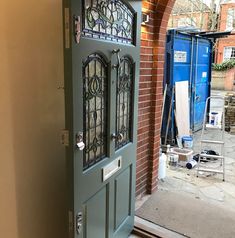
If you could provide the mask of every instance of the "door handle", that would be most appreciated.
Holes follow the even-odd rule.
[[[121,62],[119,53],[121,52],[121,49],[116,49],[112,50],[112,52],[113,56],[115,53],[117,57],[117,64],[112,65],[112,68],[115,69],[119,69]]]
[[[124,135],[121,133],[120,132],[117,136],[114,132],[111,136],[111,140],[114,141],[116,141],[120,142],[124,139]]]
[[[76,139],[76,145],[78,149],[82,151],[85,147],[85,145],[83,141],[83,134],[84,133],[80,132],[78,134],[77,132]]]
[[[200,96],[198,95],[196,95],[195,100],[198,101],[200,100]]]

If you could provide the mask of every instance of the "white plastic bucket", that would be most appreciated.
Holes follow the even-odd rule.
[[[190,136],[186,136],[182,137],[182,139],[184,148],[189,148],[190,150],[193,146],[193,138]]]
[[[159,159],[158,175],[158,179],[164,179],[166,176],[166,161],[167,157],[166,154],[162,153]]]
[[[217,126],[221,125],[222,113],[220,112],[210,112],[209,115],[209,124],[214,125],[212,126]]]

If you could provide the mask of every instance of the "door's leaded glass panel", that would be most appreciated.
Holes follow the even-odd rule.
[[[132,9],[126,4],[121,0],[83,0],[84,7],[83,22],[83,35],[89,37],[102,39],[130,44],[133,44],[134,40],[134,32],[135,15]]]
[[[106,157],[107,145],[106,147],[107,129],[106,113],[107,107],[107,66],[104,60],[100,55],[96,54],[91,54],[84,63],[83,68],[83,97],[84,103],[83,107],[84,123],[84,138],[85,144],[83,164],[84,170],[93,165],[101,160]]]
[[[132,138],[132,122],[133,90],[133,62],[127,57],[123,57],[121,60],[120,65],[117,82],[117,88],[116,103],[117,107],[116,118],[116,134],[118,139],[116,141],[116,149],[118,149],[130,142]]]

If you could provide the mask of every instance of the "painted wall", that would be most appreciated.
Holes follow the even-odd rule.
[[[0,237],[9,238],[65,238],[65,232],[65,191],[65,166],[64,149],[60,144],[60,131],[64,126],[63,97],[63,90],[56,89],[63,82],[62,25],[61,1],[51,0],[42,0],[38,2],[29,0],[13,1],[1,0],[0,6],[0,128]]]
[[[212,81],[211,83],[212,89],[217,89],[222,90],[231,91],[235,90],[235,68],[230,69],[225,71],[212,71]]]

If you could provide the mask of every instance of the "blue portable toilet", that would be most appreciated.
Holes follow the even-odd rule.
[[[175,100],[174,91],[175,83],[181,81],[188,81],[189,86],[190,108],[190,127],[192,131],[200,130],[202,127],[204,113],[206,100],[210,93],[211,71],[212,48],[212,44],[211,40],[202,37],[195,34],[191,34],[174,29],[168,31],[166,41],[165,63],[164,86],[164,89],[167,84],[167,91],[165,105],[165,109],[163,115],[163,121],[161,133],[162,142],[168,141],[169,143],[174,144],[176,139],[177,131],[174,112],[175,108]]]

